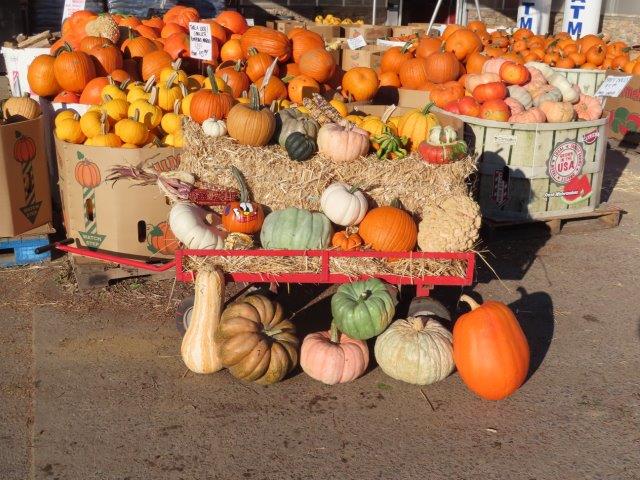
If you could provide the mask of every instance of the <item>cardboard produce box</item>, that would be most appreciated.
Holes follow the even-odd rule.
[[[400,26],[392,28],[392,36],[396,37],[398,36],[418,34],[424,36],[426,32],[427,25],[426,27],[418,26]]]
[[[392,32],[392,28],[388,26],[378,25],[344,25],[345,38],[353,38],[361,35],[366,42],[374,42],[378,39],[390,36]]]
[[[112,167],[119,165],[144,165],[159,171],[166,171],[178,168],[181,149],[148,147],[137,149],[126,149],[84,146],[67,143],[56,139],[56,150],[59,173],[59,183],[63,208],[64,221],[68,236],[74,238],[87,247],[129,255],[145,257],[170,255],[172,250],[164,248],[168,228],[166,223],[170,206],[156,185],[140,186],[129,180],[121,180],[115,183],[105,181]]]
[[[375,69],[379,69],[382,53],[389,48],[388,47],[373,45],[368,45],[356,50],[352,50],[346,47],[342,50],[342,68],[345,72],[354,67],[369,67]]]
[[[622,91],[618,97],[607,97],[604,110],[608,111],[608,137],[627,144],[634,145],[640,144],[640,76],[634,75]],[[624,73],[616,71],[607,71],[607,76],[612,75],[628,75]]]
[[[2,125],[0,125],[0,237],[11,237],[19,235],[50,222],[52,218],[51,195],[48,166],[44,143],[43,116],[36,119]]]
[[[268,22],[267,27],[270,23],[274,26],[271,27],[284,34],[288,34],[290,30],[296,27],[304,27],[310,31],[317,33],[322,36],[325,41],[340,37],[342,36],[342,27],[339,25],[327,25],[312,23],[314,22],[308,23],[290,20],[278,20],[274,22]]]

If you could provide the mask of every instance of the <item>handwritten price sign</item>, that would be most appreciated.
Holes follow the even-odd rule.
[[[205,23],[193,22],[189,22],[190,48],[190,58],[212,61],[212,39],[210,25]]]
[[[608,76],[598,89],[594,96],[601,97],[618,97],[632,78],[632,76]]]

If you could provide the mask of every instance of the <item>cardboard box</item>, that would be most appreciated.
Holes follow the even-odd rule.
[[[44,54],[49,54],[49,48],[26,48],[20,49],[8,47],[2,47],[1,51],[4,57],[6,66],[7,76],[9,80],[11,91],[13,96],[20,96],[25,93],[30,93],[31,91],[28,83],[27,76],[29,66],[37,56]]]
[[[275,26],[271,27],[287,35],[292,28],[305,26],[310,31],[317,33],[322,36],[325,41],[328,41],[334,38],[341,37],[343,31],[341,25],[329,25],[317,24],[313,22],[308,23],[289,20],[279,20],[271,23]]]
[[[45,147],[43,117],[37,119],[7,124],[0,126],[0,237],[11,237],[19,235],[50,222],[52,218],[51,195],[48,166]]]
[[[128,180],[122,180],[115,183],[105,181],[112,167],[119,165],[144,165],[160,171],[174,169],[179,165],[180,149],[147,147],[138,149],[122,149],[69,144],[56,139],[56,153],[60,178],[59,183],[62,200],[64,221],[68,236],[76,239],[82,244],[92,248],[140,257],[163,256],[157,249],[154,237],[165,234],[166,224],[170,206],[156,185],[139,186]]]
[[[352,50],[346,47],[342,50],[342,68],[345,72],[354,67],[369,67],[377,70],[380,67],[381,55],[388,47],[373,45],[368,45],[357,50]]]
[[[344,25],[345,38],[353,38],[362,35],[365,41],[370,42],[375,42],[379,38],[389,37],[392,32],[392,28],[387,26],[379,25]]]
[[[621,93],[619,97],[607,97],[604,110],[608,111],[608,137],[617,140],[622,143],[636,146],[640,144],[640,76],[634,75],[630,81]],[[627,74],[617,71],[607,71],[607,75],[627,75]]]
[[[430,100],[429,93],[425,91],[391,87],[381,87],[373,100],[373,103],[379,105],[396,105],[400,107],[415,108],[423,108]]]
[[[424,36],[426,32],[428,25],[424,27],[420,26],[400,26],[392,28],[392,36],[396,37],[397,36],[409,35],[418,34]]]

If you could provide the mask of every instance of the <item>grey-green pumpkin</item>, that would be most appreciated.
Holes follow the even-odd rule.
[[[297,161],[303,161],[308,159],[313,156],[317,149],[316,142],[311,137],[299,132],[292,132],[288,137],[285,143],[285,148],[290,158]]]
[[[274,137],[282,147],[285,147],[285,143],[289,135],[294,132],[300,132],[316,140],[320,126],[316,120],[296,109],[290,108],[278,111],[276,114],[276,128]]]
[[[266,217],[262,227],[260,238],[263,248],[268,249],[311,250],[328,248],[333,231],[330,221],[323,213],[313,213],[307,210],[291,207],[286,209],[272,212]]]
[[[382,333],[390,323],[395,313],[395,305],[392,297],[383,282],[375,278],[368,280],[341,285],[333,296],[331,302],[331,308],[334,322],[340,331],[352,338],[362,340],[366,340]]]

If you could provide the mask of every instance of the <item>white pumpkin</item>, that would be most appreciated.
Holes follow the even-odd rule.
[[[428,385],[446,378],[454,369],[452,334],[436,320],[423,316],[397,320],[392,323],[376,340],[374,351],[376,360],[384,373],[395,379],[418,385]]]
[[[321,209],[326,216],[334,223],[341,226],[351,226],[359,224],[367,213],[368,207],[368,203],[366,198],[362,192],[356,188],[340,182],[335,182],[328,186],[324,191],[321,197]]]
[[[526,68],[527,67],[532,67],[538,69],[543,75],[548,82],[549,78],[556,73],[550,66],[544,63],[540,62],[529,62],[525,63]]]
[[[225,244],[225,240],[227,233],[219,228],[221,221],[218,215],[193,204],[184,202],[174,204],[169,215],[169,225],[176,238],[181,242],[189,249],[223,249]],[[207,218],[211,214],[212,223],[208,223]]]
[[[212,137],[219,137],[223,136],[227,134],[227,128],[226,123],[222,120],[218,120],[212,117],[213,118],[206,119],[202,124],[202,128],[205,134],[206,135]]]
[[[579,102],[579,93],[564,75],[556,72],[547,79],[549,83],[560,91],[562,95],[562,99],[564,102],[575,103]]]

